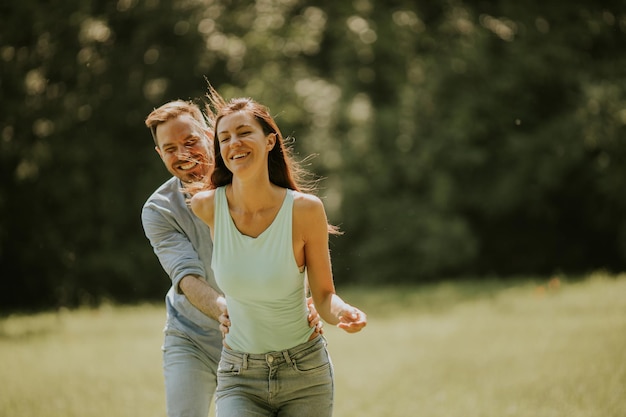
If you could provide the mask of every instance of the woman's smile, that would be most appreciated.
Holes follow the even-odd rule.
[[[238,153],[232,156],[231,159],[232,160],[236,160],[244,158],[247,156],[248,156],[249,152],[244,152],[246,153]]]

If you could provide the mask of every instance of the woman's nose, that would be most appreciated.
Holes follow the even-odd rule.
[[[237,146],[241,144],[241,141],[239,136],[237,135],[233,135],[230,140],[231,147],[232,146]]]

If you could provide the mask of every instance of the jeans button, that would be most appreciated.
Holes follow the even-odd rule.
[[[268,355],[267,359],[268,363],[270,363],[271,364],[274,360],[273,356],[269,355]]]

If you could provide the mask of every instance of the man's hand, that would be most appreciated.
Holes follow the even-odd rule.
[[[307,304],[309,313],[307,318],[310,326],[315,328],[314,334],[323,334],[323,323],[320,319],[320,317],[314,305],[312,297],[308,297],[307,300]]]
[[[218,319],[219,319],[220,325],[219,327],[223,337],[228,333],[231,323],[229,317],[226,303],[225,298],[221,296],[217,298],[217,304],[221,312]]]

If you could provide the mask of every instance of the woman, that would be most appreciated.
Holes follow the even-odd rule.
[[[225,294],[231,325],[225,337],[221,360],[218,369],[218,386],[216,396],[216,408],[219,417],[268,415],[310,417],[328,416],[332,414],[333,392],[332,366],[324,338],[312,332],[308,325],[305,297],[305,271],[316,308],[323,320],[350,333],[360,331],[367,323],[366,314],[346,303],[335,293],[328,247],[328,235],[337,231],[328,223],[321,199],[301,190],[302,172],[290,156],[280,131],[267,108],[248,98],[233,99],[227,103],[211,88],[210,98],[215,110],[215,167],[211,177],[211,185],[196,193],[191,200],[192,211],[209,226],[214,242],[212,265],[218,284]]]

